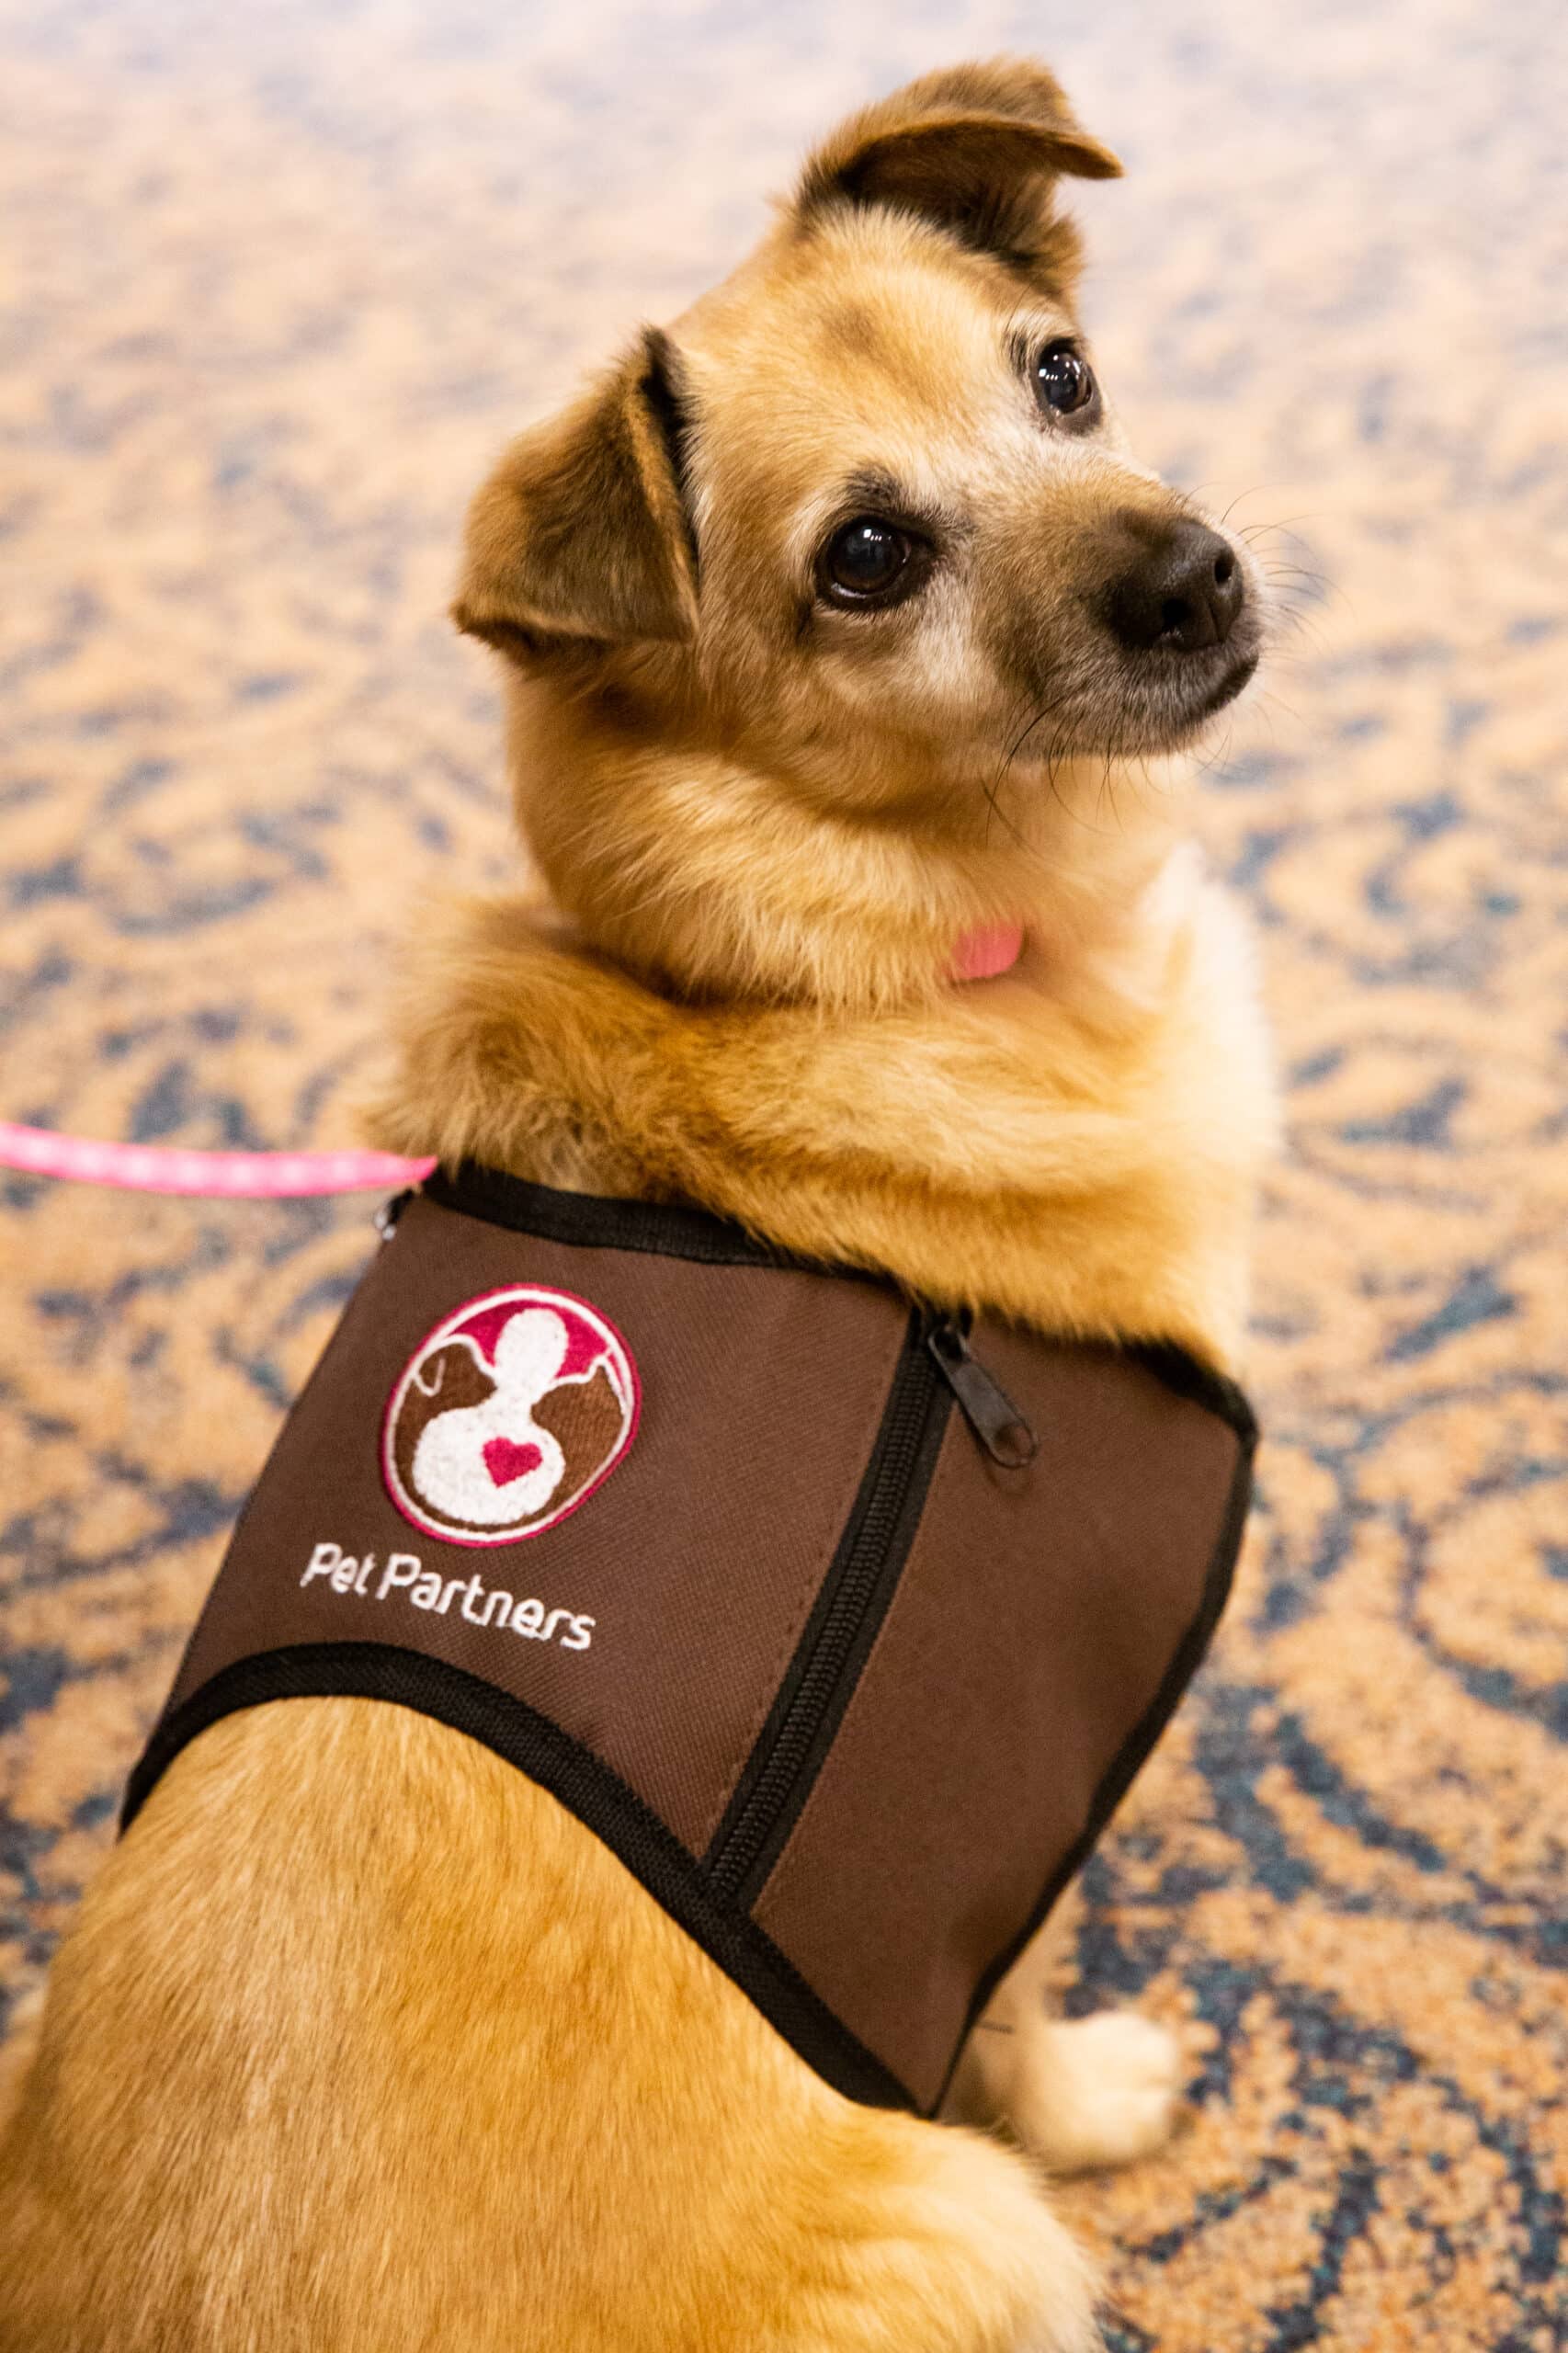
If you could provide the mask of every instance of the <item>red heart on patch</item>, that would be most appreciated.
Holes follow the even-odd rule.
[[[543,1460],[540,1448],[531,1441],[518,1442],[504,1436],[495,1436],[487,1440],[483,1449],[483,1459],[494,1484],[499,1488],[515,1482],[538,1467]]]

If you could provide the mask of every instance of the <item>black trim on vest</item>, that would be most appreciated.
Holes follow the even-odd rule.
[[[1246,1395],[1237,1383],[1202,1362],[1175,1342],[1144,1342],[1131,1345],[1125,1352],[1141,1363],[1175,1393],[1196,1403],[1227,1423],[1236,1433],[1245,1449],[1255,1449],[1259,1434],[1256,1419]]]
[[[627,1250],[712,1265],[793,1270],[882,1281],[890,1279],[851,1266],[821,1262],[778,1249],[754,1237],[740,1224],[696,1208],[630,1199],[574,1194],[540,1185],[465,1160],[451,1176],[438,1169],[423,1181],[422,1192],[438,1205],[505,1228],[574,1246]]]
[[[753,1235],[740,1223],[699,1208],[626,1198],[570,1193],[466,1159],[451,1173],[437,1167],[418,1188],[437,1205],[506,1229],[575,1246],[619,1249],[714,1265],[804,1272],[823,1277],[869,1282],[908,1294],[892,1275],[877,1268],[792,1253]],[[1257,1439],[1257,1424],[1244,1393],[1234,1381],[1205,1364],[1175,1341],[1125,1343],[1122,1353],[1142,1364],[1173,1392],[1194,1401],[1223,1419],[1249,1447]]]
[[[292,1698],[358,1697],[402,1705],[429,1716],[485,1745],[549,1791],[587,1826],[677,1922],[738,1984],[781,2034],[827,2082],[846,2097],[877,2106],[919,2111],[909,2091],[836,2018],[762,1929],[713,1893],[705,1871],[652,1810],[608,1767],[525,1702],[436,1657],[386,1644],[345,1643],[290,1646],[252,1655],[219,1671],[161,1725],[130,1778],[119,1827],[126,1831],[174,1756],[208,1726],[242,1709]]]
[[[1179,1643],[1151,1703],[1107,1769],[1096,1788],[1085,1825],[1043,1890],[1027,1922],[980,1979],[941,2089],[929,2113],[937,2114],[946,2097],[968,2038],[1002,1981],[1086,1861],[1187,1690],[1206,1654],[1229,1595],[1252,1496],[1252,1471],[1256,1432],[1244,1395],[1234,1390],[1253,1431],[1243,1437],[1221,1527],[1207,1569],[1201,1606]],[[1179,1349],[1172,1351],[1182,1362],[1191,1363]]]

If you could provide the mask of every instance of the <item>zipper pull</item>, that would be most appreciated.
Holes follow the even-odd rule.
[[[926,1345],[977,1438],[994,1461],[1006,1469],[1022,1469],[1033,1461],[1039,1449],[1036,1433],[1012,1400],[973,1355],[964,1334],[953,1318],[945,1316],[931,1326],[926,1335]]]

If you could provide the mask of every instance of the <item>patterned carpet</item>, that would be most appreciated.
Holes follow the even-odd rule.
[[[1098,0],[1093,10],[906,1],[896,13],[744,1],[335,1],[227,10],[173,0],[0,0],[0,530],[7,585],[0,605],[0,1114],[101,1135],[264,1145],[341,1140],[376,1033],[386,971],[426,891],[506,873],[496,701],[486,662],[443,621],[460,506],[497,442],[641,314],[665,316],[750,241],[801,143],[838,108],[934,63],[1009,43],[1046,52],[1131,177],[1081,199],[1096,265],[1090,325],[1142,450],[1263,537],[1299,622],[1266,690],[1217,748],[1205,810],[1210,845],[1256,909],[1290,1086],[1291,1147],[1269,1194],[1253,1377],[1269,1430],[1249,1563],[1218,1653],[1092,1881],[1080,1999],[1137,1997],[1191,2030],[1192,2116],[1168,2156],[1064,2200],[1111,2263],[1118,2353],[1287,2353],[1299,2347],[1540,2353],[1568,2343],[1563,1744],[1568,1738],[1568,1446],[1564,1335],[1568,558],[1568,24],[1558,0]],[[0,1188],[0,1977],[13,1996],[35,1982],[106,1840],[117,1793],[244,1488],[370,1244],[368,1203],[252,1207],[149,1202],[10,1179]]]

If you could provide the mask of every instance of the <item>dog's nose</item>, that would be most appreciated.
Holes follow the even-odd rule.
[[[1140,652],[1162,647],[1181,653],[1220,645],[1227,639],[1244,601],[1244,584],[1233,549],[1221,536],[1193,519],[1176,522],[1109,592],[1108,617],[1112,631],[1126,647]]]

